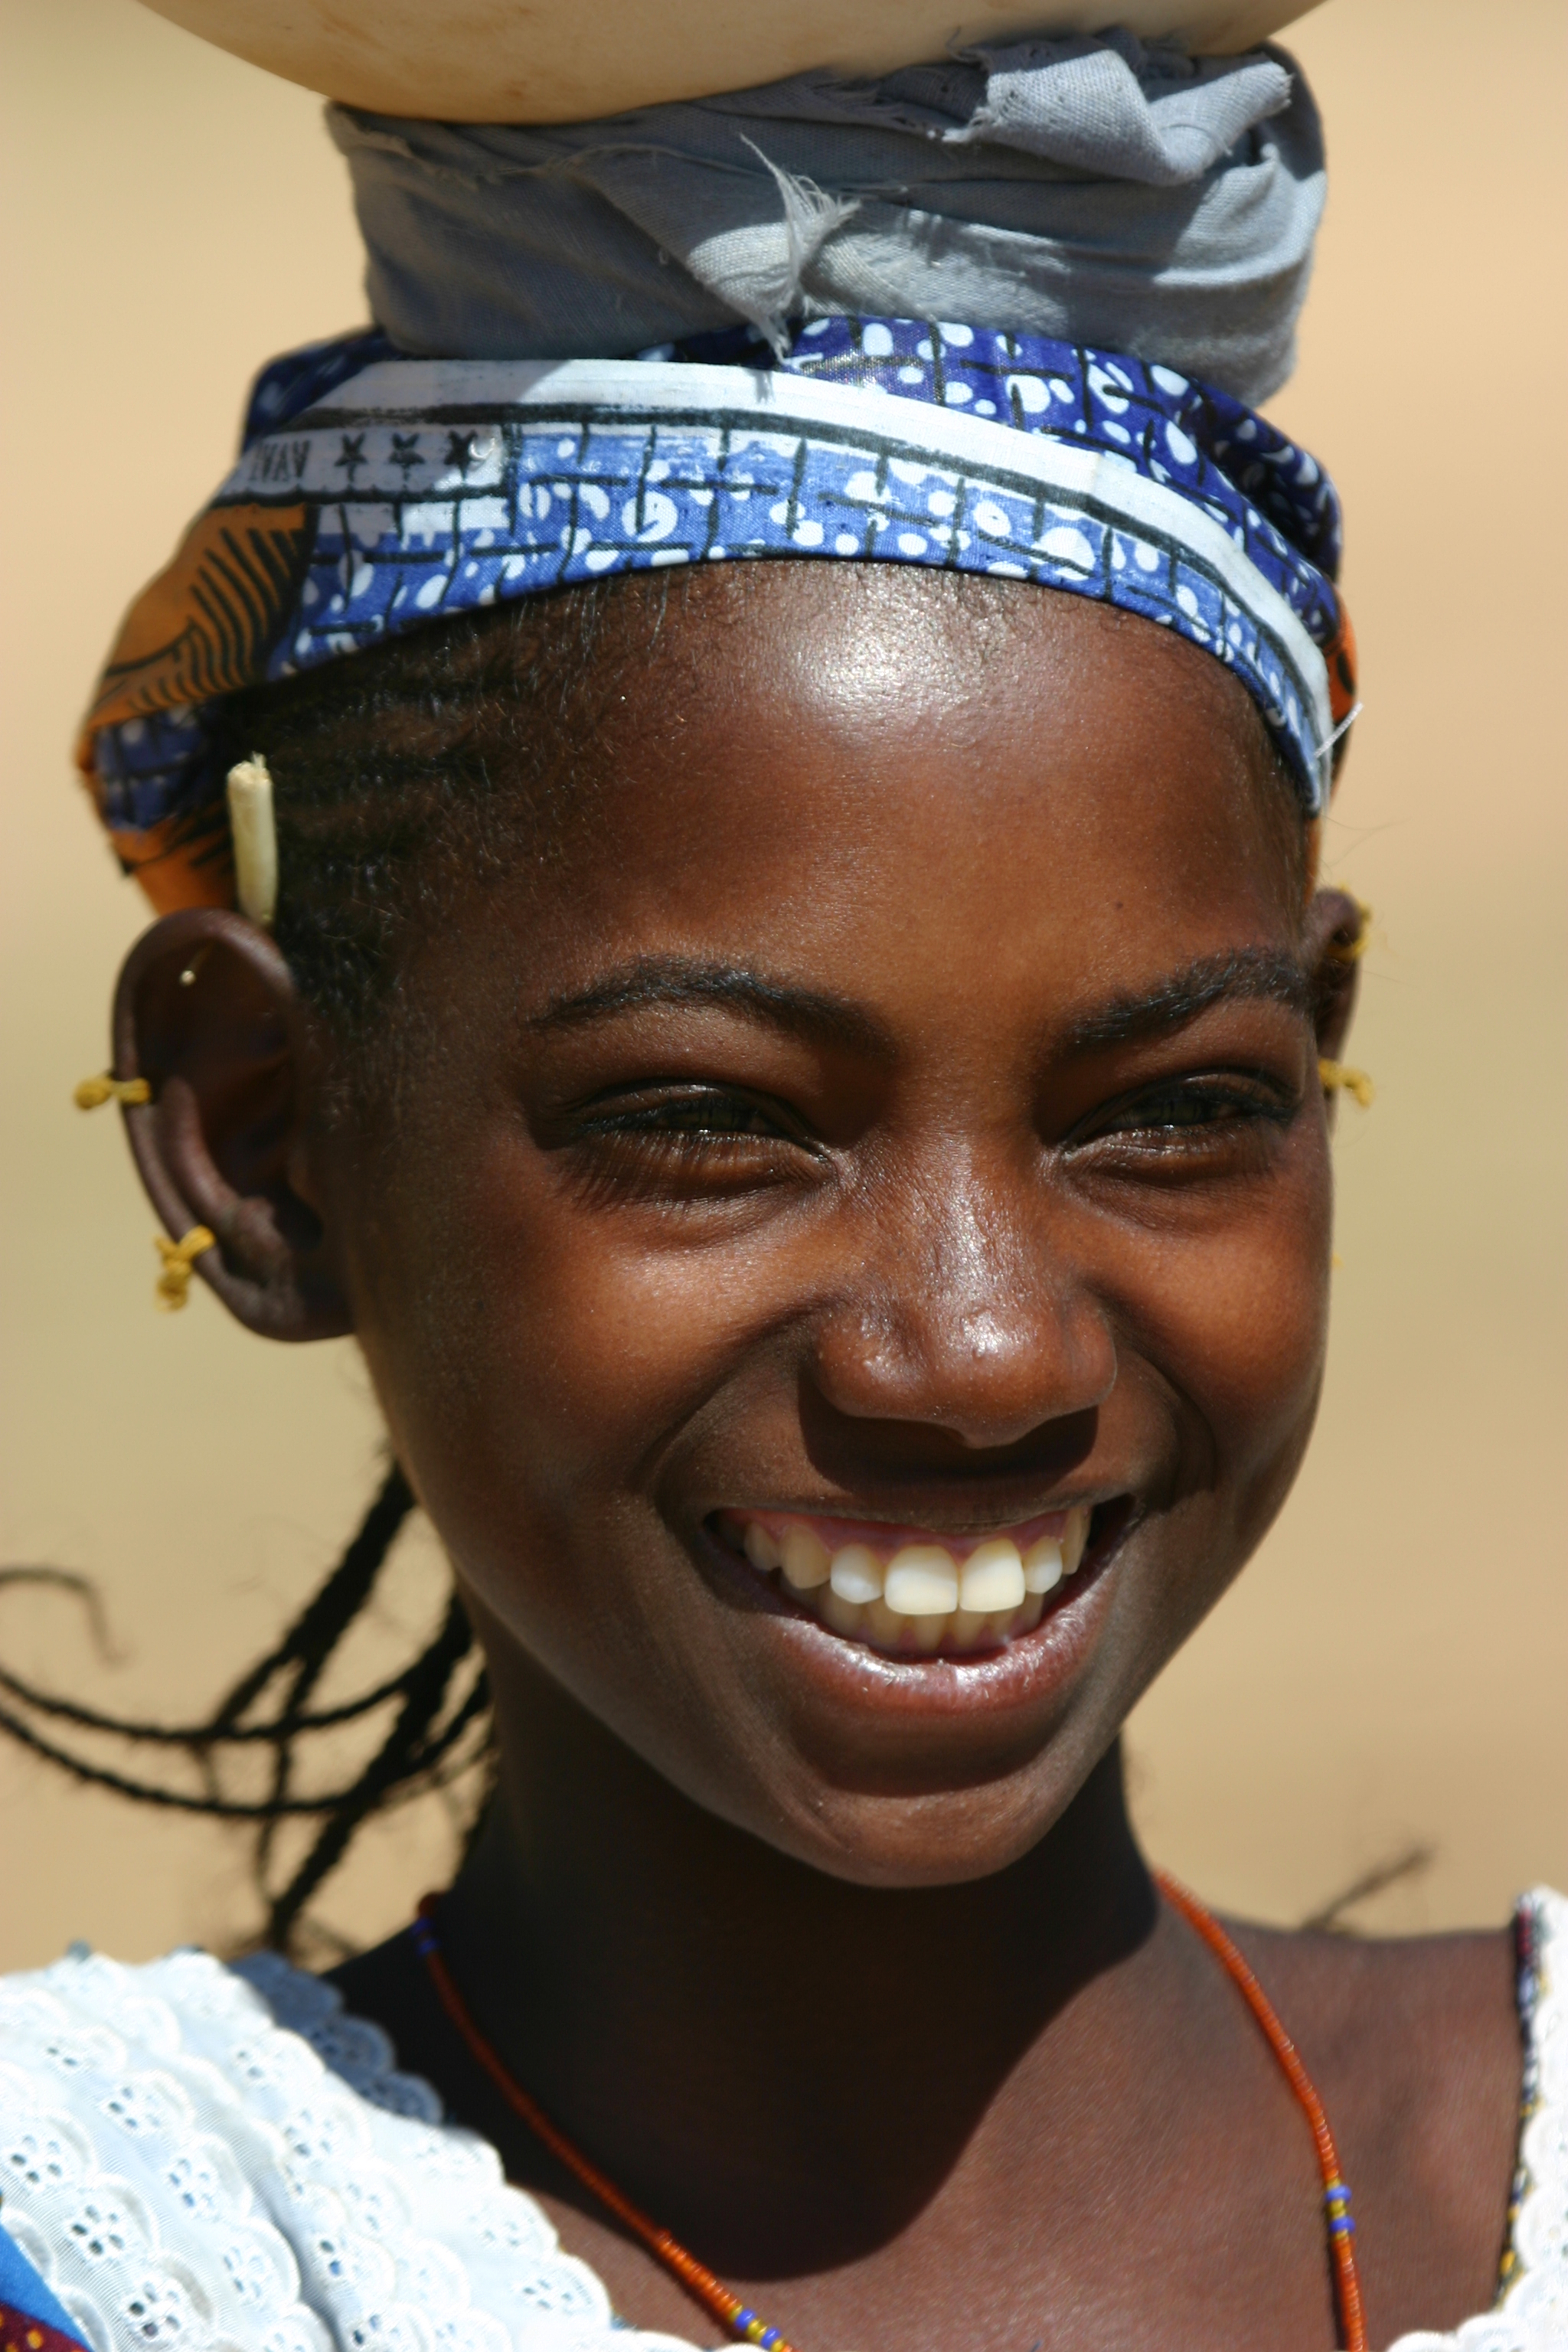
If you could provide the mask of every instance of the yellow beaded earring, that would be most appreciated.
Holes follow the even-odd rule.
[[[1331,942],[1328,952],[1337,961],[1349,963],[1357,961],[1364,955],[1371,942],[1373,908],[1357,897],[1354,900],[1359,915],[1359,928],[1353,940],[1342,943],[1337,940]]]
[[[1370,1076],[1363,1070],[1321,1056],[1318,1066],[1320,1080],[1326,1092],[1342,1091],[1350,1093],[1362,1109],[1371,1108],[1375,1097],[1375,1087]]]
[[[85,1078],[74,1088],[73,1099],[78,1108],[85,1111],[95,1108],[110,1100],[128,1106],[142,1105],[152,1100],[151,1087],[145,1077],[120,1080],[108,1072]]]
[[[177,1244],[161,1234],[154,1235],[154,1244],[163,1261],[163,1270],[154,1287],[154,1303],[160,1312],[170,1313],[183,1310],[187,1301],[195,1258],[216,1245],[216,1235],[203,1224],[191,1228]]]

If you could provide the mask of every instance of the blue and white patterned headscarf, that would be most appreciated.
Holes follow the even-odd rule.
[[[131,609],[89,717],[79,754],[115,847],[159,908],[228,901],[232,887],[222,777],[215,772],[207,716],[222,695],[347,656],[410,628],[510,599],[655,566],[754,558],[882,560],[1015,579],[1103,602],[1174,631],[1229,667],[1258,706],[1310,817],[1321,811],[1354,697],[1353,646],[1339,593],[1340,509],[1318,465],[1238,397],[1151,355],[972,323],[840,314],[700,332],[629,358],[414,358],[376,329],[274,362],[256,384],[241,457],[162,575]]]

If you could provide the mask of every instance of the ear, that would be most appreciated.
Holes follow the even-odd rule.
[[[1313,986],[1315,1024],[1320,1055],[1338,1062],[1350,1030],[1359,986],[1360,959],[1364,947],[1368,912],[1353,897],[1335,887],[1316,892],[1307,910],[1303,959]]]
[[[125,1113],[132,1151],[153,1207],[171,1238],[178,1240],[196,1225],[209,1227],[218,1244],[195,1259],[194,1269],[245,1327],[267,1337],[297,1341],[342,1335],[353,1321],[322,1221],[306,1197],[306,1108],[320,1080],[310,1028],[287,965],[268,934],[235,913],[201,908],[167,916],[140,939],[121,970],[113,1009],[114,1068],[119,1076],[145,1078],[152,1100]]]

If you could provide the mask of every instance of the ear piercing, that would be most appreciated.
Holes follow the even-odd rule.
[[[1352,900],[1358,910],[1359,927],[1353,939],[1346,942],[1331,940],[1326,951],[1333,961],[1343,963],[1354,963],[1364,955],[1371,942],[1371,928],[1374,911],[1369,904],[1356,898]]]
[[[163,1269],[154,1287],[154,1303],[159,1312],[174,1313],[186,1307],[195,1258],[216,1245],[216,1235],[203,1224],[191,1228],[179,1242],[173,1242],[160,1233],[154,1235],[154,1245],[163,1261]]]
[[[1375,1087],[1370,1076],[1362,1070],[1325,1057],[1319,1060],[1318,1067],[1321,1083],[1327,1092],[1342,1090],[1351,1093],[1360,1108],[1370,1109],[1375,1098]]]
[[[177,1243],[158,1233],[153,1244],[162,1260],[162,1270],[154,1287],[154,1304],[160,1312],[170,1313],[183,1309],[187,1303],[194,1259],[216,1245],[216,1236],[206,1226],[198,1224],[191,1228]],[[87,1111],[113,1099],[128,1107],[151,1102],[153,1093],[145,1077],[121,1080],[107,1073],[83,1079],[73,1091],[77,1107]]]

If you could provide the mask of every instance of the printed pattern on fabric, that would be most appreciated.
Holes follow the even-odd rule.
[[[382,2030],[344,2013],[336,1990],[268,1956],[232,1970],[188,1950],[133,1969],[89,1956],[0,1981],[0,2180],[5,2224],[93,2352],[692,2352],[679,2340],[620,2326],[594,2273],[564,2253],[536,2202],[504,2184],[493,2149],[443,2122],[430,2086],[399,2072]],[[1448,2334],[1407,2333],[1390,2352],[1566,2352],[1568,2312],[1568,1899],[1539,1889],[1521,1903],[1521,2017],[1526,2053],[1526,2105],[1512,2240],[1498,2307]]]
[[[1251,561],[1298,609],[1318,643],[1329,643],[1338,625],[1338,602],[1331,586],[1341,562],[1342,520],[1334,485],[1315,460],[1239,400],[1168,368],[1056,341],[931,321],[835,317],[801,325],[784,358],[775,361],[763,338],[752,329],[701,337],[640,355],[777,367],[786,373],[850,383],[1009,423],[1018,430],[1071,434],[1195,499],[1227,527],[1241,529]]]
[[[84,750],[106,824],[160,905],[224,894],[221,780],[212,773],[202,715],[206,701],[242,684],[285,677],[436,618],[616,572],[738,557],[855,557],[1013,577],[1100,600],[1167,626],[1226,662],[1258,703],[1313,814],[1329,790],[1331,743],[1354,701],[1353,652],[1336,589],[1340,510],[1317,464],[1234,400],[1135,360],[948,323],[829,319],[800,328],[783,363],[745,331],[618,362],[387,362],[374,334],[293,355],[258,382],[246,453],[166,571],[132,609],[101,681]]]
[[[0,2352],[87,2352],[79,2337],[36,2318],[0,2298]]]
[[[241,454],[269,432],[275,431],[376,362],[399,358],[397,350],[381,330],[373,328],[305,345],[277,358],[259,370],[248,394],[241,436]]]
[[[69,2317],[12,2238],[0,2217],[0,2352],[87,2352],[71,2326]]]

